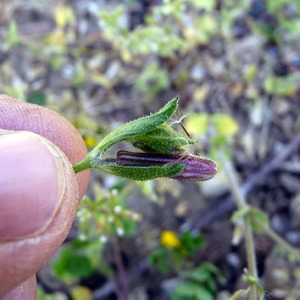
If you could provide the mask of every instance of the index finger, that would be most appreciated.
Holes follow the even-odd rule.
[[[87,153],[87,148],[81,136],[74,126],[66,119],[57,113],[44,107],[24,102],[10,97],[6,95],[0,95],[0,128],[2,129],[18,131],[30,131],[45,137],[58,146],[66,155],[71,163],[74,164],[83,159]],[[89,170],[77,174],[80,198],[81,199],[87,189],[89,178]]]

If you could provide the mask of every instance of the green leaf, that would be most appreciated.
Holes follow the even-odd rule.
[[[129,49],[132,53],[140,55],[158,54],[164,57],[172,55],[176,50],[185,49],[186,45],[185,41],[175,31],[175,33],[168,29],[160,25],[153,25],[146,27],[140,27],[131,32],[125,37],[121,40],[120,44],[123,49]]]
[[[247,206],[234,212],[231,218],[231,222],[236,223],[246,215],[249,213],[250,209],[250,208],[251,207]]]
[[[258,283],[259,278],[258,280],[258,278],[253,276],[247,275],[248,276],[243,276],[243,279],[247,282],[251,284],[256,283]]]
[[[77,286],[75,286],[70,289],[71,299],[74,300],[82,300],[82,299],[86,300],[90,300],[94,299],[92,291],[87,287],[79,285]]]
[[[7,40],[10,48],[16,45],[20,42],[20,39],[18,31],[17,23],[14,21],[10,21],[7,36]]]
[[[215,281],[217,281],[223,284],[225,284],[226,280],[225,279],[222,275],[219,269],[214,265],[208,262],[202,262],[200,266],[194,269],[186,271],[181,272],[181,276],[185,279],[193,281],[204,284],[211,290],[209,291],[215,291],[216,285],[215,286]]]
[[[170,78],[169,79],[169,75],[167,71],[161,67],[159,63],[156,62],[151,64],[147,65],[143,68],[143,72],[139,75],[135,82],[135,85],[137,89],[147,95],[151,95],[153,96],[158,94],[159,92],[168,87]]]
[[[210,0],[206,0],[198,1],[191,0],[188,2],[190,2],[196,6],[197,8],[204,9],[208,11],[210,11],[214,9],[215,3],[215,2]]]
[[[133,233],[134,233],[137,227],[137,222],[132,220],[125,220],[127,219],[123,220],[123,226],[124,232],[124,236],[129,236]]]
[[[143,181],[145,180],[149,180],[162,177],[169,177],[174,176],[182,172],[187,165],[175,163],[177,164],[167,164],[161,167],[159,166],[141,167],[121,166],[114,164],[100,165],[102,166],[95,166],[95,168],[98,168],[108,173],[130,179],[135,180]]]
[[[186,128],[188,132],[192,135],[196,136],[203,135],[205,132],[206,134],[209,118],[208,114],[202,113],[197,113],[199,114],[194,114],[188,117],[186,122],[185,125]]]
[[[291,3],[290,0],[279,0],[275,1],[271,0],[267,0],[269,1],[266,1],[267,5],[267,8],[268,12],[272,14],[276,14],[277,10],[282,9],[284,5]],[[295,1],[295,5],[296,3],[298,1]]]
[[[121,141],[130,139],[135,136],[141,134],[145,134],[155,129],[159,126],[163,124],[173,115],[177,108],[178,104],[178,97],[168,102],[163,108],[156,113],[151,115],[134,120],[119,127],[114,130],[110,133],[93,149],[91,153],[96,154],[100,152],[104,152],[113,145]]]
[[[248,299],[249,293],[249,289],[245,290],[247,289],[242,289],[235,291],[233,295],[231,296],[230,300]]]
[[[266,228],[270,227],[269,226],[269,219],[267,215],[263,212],[259,210],[254,208],[250,208],[251,220],[251,225],[253,229],[256,233],[264,233]]]
[[[204,245],[204,238],[202,235],[196,234],[196,235],[189,232],[185,232],[180,235],[180,242],[182,246],[181,247],[188,255],[192,255]]]
[[[132,139],[132,143],[135,147],[140,149],[146,152],[151,152],[155,151],[167,154],[173,154],[173,150],[179,150],[180,152],[184,150],[183,147],[189,144],[193,144],[195,142],[189,138],[184,136],[172,129],[169,125],[164,124],[145,134],[137,135]]]
[[[169,249],[168,249],[164,247],[160,246],[150,254],[149,258],[149,262],[151,267],[155,267],[159,269],[160,271],[164,273],[168,271],[170,267],[169,263],[170,253]]]
[[[90,262],[88,258],[82,255],[79,255],[72,251],[68,248],[63,248],[61,255],[59,259],[60,260],[55,261],[53,265],[53,268],[57,276],[60,277],[66,274],[70,274],[74,276],[78,276],[83,277],[88,276],[92,273],[93,269]]]
[[[209,262],[204,262],[200,265],[199,269],[205,270],[211,274],[215,275],[213,276],[217,276],[221,275],[221,273],[219,269],[213,264]]]
[[[211,116],[211,121],[214,126],[214,127],[219,135],[229,136],[233,136],[237,133],[239,128],[237,123],[234,118],[226,114],[215,114]]]
[[[200,267],[199,268],[187,271],[186,271],[181,275],[185,276],[183,277],[200,283],[204,283],[207,281],[212,279],[212,277],[210,273],[206,270],[205,270]]]
[[[171,300],[180,300],[184,299],[189,300],[200,300],[204,299],[207,300],[213,300],[213,296],[210,291],[209,291],[204,287],[200,286],[199,283],[191,282],[187,281],[182,283],[177,286],[175,290],[171,296]]]
[[[293,95],[296,91],[297,89],[297,85],[300,79],[300,74],[299,72],[288,75],[287,77],[269,77],[265,79],[264,84],[264,88],[266,92],[272,94],[280,96],[289,96]]]
[[[45,95],[42,91],[38,90],[35,90],[30,93],[27,98],[27,102],[36,104],[41,106],[45,106],[46,104],[46,99]]]

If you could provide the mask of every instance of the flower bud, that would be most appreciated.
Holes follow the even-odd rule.
[[[116,164],[120,166],[137,167],[143,168],[157,166],[164,166],[167,164],[175,165],[176,163],[186,165],[182,172],[170,177],[171,178],[182,181],[204,181],[213,178],[217,172],[217,168],[214,162],[208,159],[192,155],[186,154],[185,155],[175,154],[170,155],[161,153],[154,153],[132,152],[123,150],[119,150],[117,154]]]

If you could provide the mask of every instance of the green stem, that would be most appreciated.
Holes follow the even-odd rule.
[[[249,276],[253,278],[258,278],[257,267],[254,240],[253,233],[251,225],[251,217],[249,214],[245,214],[243,218],[244,222],[245,230],[245,244],[247,256],[247,260]],[[230,162],[225,158],[224,154],[220,149],[219,154],[224,171],[227,176],[228,181],[235,200],[238,207],[240,209],[247,207],[247,204],[244,195],[239,187],[237,179],[232,166]],[[250,282],[250,293],[249,300],[255,300],[259,299],[258,291],[256,282]]]
[[[73,166],[73,169],[75,173],[78,173],[86,169],[92,168],[92,163],[93,159],[92,159],[90,154],[88,155],[81,161]]]

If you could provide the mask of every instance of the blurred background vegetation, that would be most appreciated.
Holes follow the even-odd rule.
[[[177,121],[186,114],[183,124],[197,142],[189,151],[217,159],[216,151],[219,146],[226,146],[227,157],[232,160],[242,185],[249,183],[248,178],[268,166],[271,159],[278,156],[300,131],[300,4],[299,0],[200,0],[129,0],[125,1],[85,0],[2,0],[0,8],[0,92],[33,103],[51,108],[68,118],[81,133],[89,149],[113,128],[125,122],[155,111],[176,95],[180,97],[180,110],[173,126],[182,131]],[[131,182],[93,171],[89,190],[79,207],[76,221],[67,241],[53,260],[38,274],[40,299],[228,299],[233,292],[244,285],[241,280],[245,263],[245,254],[242,246],[231,246],[233,224],[229,220],[232,207],[222,206],[229,192],[224,173],[220,170],[215,179],[206,183],[182,183],[164,179],[147,182]],[[266,212],[273,228],[296,247],[300,244],[300,211],[299,148],[286,161],[249,189],[248,201]],[[300,266],[286,257],[266,237],[258,236],[257,241],[259,271],[265,289],[271,292],[279,299],[300,299]]]

